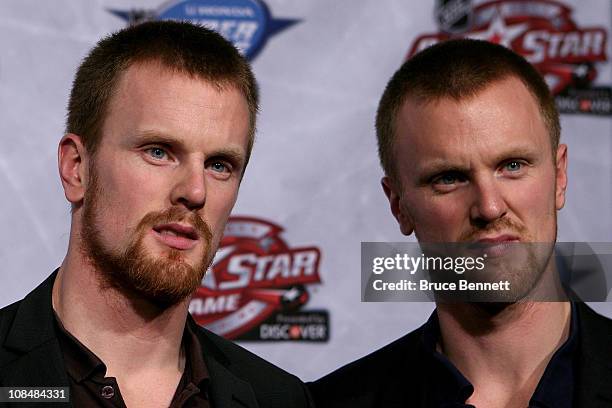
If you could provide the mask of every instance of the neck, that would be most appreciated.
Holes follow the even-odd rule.
[[[437,311],[440,323],[441,335],[440,349],[472,383],[475,390],[473,398],[477,399],[484,394],[517,397],[526,405],[534,391],[547,365],[555,351],[565,342],[569,333],[571,307],[568,302],[523,302],[496,308],[483,304],[439,304]]]
[[[151,370],[182,371],[181,342],[187,315],[188,299],[178,304],[163,310],[145,300],[130,297],[115,288],[105,287],[100,280],[100,272],[71,244],[67,255],[59,270],[53,289],[53,307],[66,329],[105,363],[107,367],[107,376],[117,376],[117,372],[125,376]]]

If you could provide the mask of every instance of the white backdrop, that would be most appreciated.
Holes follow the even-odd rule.
[[[257,141],[234,214],[265,218],[284,227],[283,238],[293,246],[311,245],[320,247],[322,284],[310,289],[312,297],[306,308],[329,309],[331,336],[329,343],[246,343],[242,345],[306,380],[312,380],[396,338],[421,324],[433,309],[433,304],[360,303],[360,241],[404,241],[390,213],[380,185],[381,171],[377,160],[373,122],[378,99],[390,75],[399,67],[417,36],[438,31],[433,17],[434,1],[378,0],[314,0],[304,1],[266,0],[274,17],[301,19],[300,23],[270,38],[252,64],[263,94]],[[0,131],[3,149],[0,159],[0,226],[0,307],[20,299],[61,263],[67,247],[70,216],[57,174],[56,149],[64,127],[65,109],[72,78],[79,61],[103,34],[125,27],[125,22],[110,13],[106,9],[158,8],[162,0],[108,0],[88,1],[66,0],[3,0],[0,5]],[[563,141],[569,145],[569,195],[566,206],[559,214],[559,241],[612,241],[612,120],[611,116],[562,115]],[[611,27],[612,4],[607,0],[563,1],[572,10],[572,18],[581,26]],[[610,62],[596,64],[598,75],[596,83],[609,86],[612,81]],[[595,308],[612,317],[612,304],[595,304]],[[612,48],[608,40],[606,54],[610,57]]]

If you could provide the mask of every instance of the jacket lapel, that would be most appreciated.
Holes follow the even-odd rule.
[[[0,368],[0,382],[4,386],[40,386],[67,387],[69,384],[60,348],[56,338],[51,298],[52,287],[57,270],[19,303],[13,322],[8,331],[3,348],[14,354],[16,358]]]
[[[191,325],[193,331],[199,339],[206,366],[209,372],[210,378],[210,388],[209,392],[211,399],[215,406],[233,408],[259,408],[255,394],[250,384],[235,376],[230,370],[231,362],[207,334],[205,330],[198,326],[190,315],[187,316],[187,324]]]
[[[250,385],[237,377],[215,359],[211,358],[206,360],[207,367],[209,371],[211,380],[210,385],[210,391],[211,399],[215,406],[233,408],[257,408],[258,406],[254,393]]]
[[[597,314],[583,303],[578,303],[580,338],[578,369],[577,407],[612,407],[612,322],[608,319]]]
[[[61,354],[57,341],[50,341],[23,354],[19,357],[0,369],[0,383],[4,386],[35,386],[58,387],[68,387],[69,384]]]

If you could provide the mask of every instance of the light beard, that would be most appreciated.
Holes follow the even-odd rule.
[[[513,304],[534,301],[555,300],[560,295],[549,292],[555,288],[544,287],[543,296],[541,285],[547,286],[554,285],[554,277],[548,276],[557,272],[549,268],[557,235],[556,212],[552,211],[554,230],[552,242],[534,242],[527,229],[518,223],[506,218],[502,218],[486,225],[477,226],[461,235],[457,242],[449,243],[420,243],[424,252],[430,251],[435,255],[457,257],[466,255],[475,256],[472,251],[485,251],[487,244],[482,244],[482,248],[472,248],[479,237],[485,234],[512,232],[521,238],[521,242],[507,244],[509,252],[501,258],[488,258],[484,269],[471,271],[463,275],[434,270],[430,272],[432,281],[441,282],[451,282],[458,286],[459,279],[471,282],[489,282],[508,281],[510,289],[502,291],[444,292],[436,293],[436,302],[450,303],[466,302],[492,315],[498,314]],[[441,248],[445,250],[441,253],[437,253]],[[557,297],[546,298],[553,295]]]
[[[100,191],[95,173],[92,170],[90,182],[84,198],[81,234],[83,255],[91,262],[97,272],[102,288],[114,288],[131,300],[142,299],[161,309],[166,309],[184,300],[197,289],[212,259],[212,233],[207,224],[195,213],[180,207],[172,207],[164,211],[148,213],[139,223],[133,233],[133,237],[125,250],[118,253],[107,246],[102,240],[96,217],[100,213],[97,208]],[[170,248],[157,257],[150,255],[144,245],[144,239],[154,226],[173,222],[187,222],[194,228],[205,247],[200,261],[191,266],[185,259],[182,251]]]
[[[511,290],[507,292],[497,293],[495,297],[496,301],[476,302],[472,304],[492,316],[498,315],[508,310],[519,309],[523,307],[513,306],[519,304],[527,304],[534,301],[551,301],[558,300],[559,293],[549,299],[541,297],[542,293],[534,293],[540,285],[554,285],[554,277],[548,275],[558,273],[551,266],[557,235],[557,214],[553,207],[552,213],[554,229],[552,242],[532,242],[531,237],[527,237],[527,242],[515,244],[523,253],[504,266],[500,265],[496,275],[491,281],[503,278],[511,283]],[[501,224],[525,238],[526,233],[525,228],[508,221]],[[555,288],[544,288],[544,293],[549,293],[548,290]],[[497,269],[494,265],[492,269]]]

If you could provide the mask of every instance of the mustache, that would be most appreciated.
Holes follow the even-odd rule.
[[[208,243],[212,238],[212,232],[209,226],[197,213],[186,210],[180,207],[171,207],[165,210],[147,213],[142,219],[137,227],[137,231],[139,232],[145,229],[151,228],[156,225],[177,222],[183,222],[187,223],[194,228],[199,238],[203,239]]]
[[[526,228],[522,225],[511,220],[506,218],[502,218],[485,226],[482,228],[475,228],[471,230],[466,232],[459,237],[459,242],[469,242],[474,240],[480,236],[486,233],[500,233],[513,232],[518,235],[522,235],[526,232]]]

